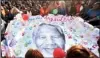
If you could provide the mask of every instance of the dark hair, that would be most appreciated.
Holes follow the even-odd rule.
[[[100,49],[100,37],[97,42],[97,43]]]
[[[32,55],[33,49],[29,49],[26,53],[25,56],[25,58],[30,58],[34,55]]]
[[[67,54],[66,58],[90,58],[90,54],[88,50],[80,45],[74,45],[76,46],[72,46],[67,52]]]
[[[30,49],[26,52],[25,57],[26,58],[44,58],[42,54],[37,50]]]

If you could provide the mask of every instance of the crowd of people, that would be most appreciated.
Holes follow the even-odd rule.
[[[13,11],[11,10],[15,7],[20,11],[29,15],[42,15],[42,16],[46,15],[50,13],[51,14],[58,15],[56,14],[66,15],[79,16],[83,18],[84,20],[88,22],[94,26],[95,26],[99,27],[100,25],[100,19],[99,21],[100,17],[100,1],[98,0],[72,0],[68,1],[70,0],[66,1],[68,0],[64,1],[48,1],[50,0],[45,1],[41,1],[37,0],[38,1],[28,0],[20,0],[12,1],[14,0],[10,0],[6,1],[1,1],[1,8],[2,12],[1,14],[1,18],[8,23],[11,19],[12,20],[14,19],[12,18],[18,14],[18,11],[17,13],[13,13],[11,12],[16,12],[17,10],[15,11],[14,9]]]
[[[74,0],[66,1],[68,0],[64,1],[40,1],[36,0],[38,1],[30,0],[9,0],[5,1],[1,1],[1,17],[2,22],[6,22],[3,24],[5,24],[4,29],[2,27],[1,33],[2,31],[1,36],[1,41],[5,39],[4,36],[5,33],[4,33],[9,22],[14,19],[14,17],[18,15],[19,13],[23,15],[23,14],[27,14],[29,16],[39,15],[44,16],[50,14],[58,15],[58,14],[62,15],[71,16],[79,16],[83,18],[84,20],[85,21],[99,28],[100,28],[100,0]],[[63,50],[58,48],[58,50],[55,49],[53,53],[54,58],[65,58],[63,57],[68,58],[98,58],[97,56],[92,53],[92,52],[85,48],[79,45],[75,45],[77,46],[72,46],[68,51],[64,52],[63,52],[58,51],[60,50],[64,51]],[[37,50],[29,49],[25,55],[25,58],[44,58],[44,57],[41,53],[41,52]],[[100,54],[100,38],[97,43],[98,43],[99,48],[98,50]],[[69,4],[66,3],[70,2],[69,3]],[[7,57],[6,55],[5,57]],[[57,53],[59,54],[56,54]],[[63,54],[60,54],[61,53]]]

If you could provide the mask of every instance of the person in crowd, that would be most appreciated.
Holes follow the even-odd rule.
[[[33,31],[33,40],[36,45],[37,48],[41,51],[45,58],[46,57],[53,57],[53,55],[52,55],[55,48],[60,48],[64,50],[65,46],[65,38],[64,34],[62,30],[59,26],[48,24],[42,23],[44,24],[40,24],[38,28],[34,33]]]
[[[88,2],[87,0],[83,6],[83,9],[80,14],[81,17],[85,20],[89,20],[89,16],[87,14],[88,11],[93,8],[93,4],[99,0],[88,0]]]
[[[14,7],[11,9],[11,13],[14,15],[14,19],[21,20],[22,18],[22,14],[23,12],[18,9],[19,8]]]
[[[72,0],[69,12],[70,15],[75,16],[79,16],[81,11],[82,11],[83,7],[82,2],[81,0]]]
[[[11,6],[9,6],[9,4],[7,2],[6,3],[3,3],[1,4],[2,6],[1,6],[1,19],[3,24],[4,23],[2,26],[3,26],[3,29],[1,30],[1,41],[5,39],[5,37],[4,37],[4,33],[8,24],[10,21],[13,20],[13,15],[10,13],[10,10],[11,10]],[[6,4],[7,4],[7,5]],[[8,6],[7,6],[8,5]],[[4,22],[5,22],[5,23]]]
[[[66,58],[99,58],[92,53],[92,52],[80,45],[74,45],[76,46],[72,46],[66,53],[68,54],[66,54]]]
[[[75,2],[75,1],[76,0],[72,1],[71,6],[69,13],[69,15],[73,15],[72,16],[76,14]]]
[[[20,13],[20,10],[18,8],[14,7],[11,9],[11,13],[15,16],[19,13]]]
[[[3,6],[1,6],[1,18],[4,19],[5,15],[6,15],[5,10]]]
[[[76,12],[76,16],[79,16],[80,13],[83,8],[83,6],[80,0],[77,0],[77,3],[75,5]]]
[[[66,10],[65,6],[65,2],[63,1],[59,1],[60,6],[59,4],[58,9],[58,14],[62,15],[66,15],[67,10]]]
[[[65,6],[66,10],[66,16],[69,16],[70,6],[70,4],[66,4]],[[65,3],[67,3],[66,1]]]
[[[90,18],[93,18],[97,16],[100,16],[100,2],[96,2],[95,4],[94,2],[93,8],[88,11],[87,14]]]
[[[41,8],[40,9],[40,15],[43,16],[48,14],[49,13],[48,4],[45,2],[43,2],[43,4]]]
[[[57,15],[58,13],[59,2],[57,1],[53,1],[55,2],[52,2],[50,7],[48,7],[52,9],[50,11],[50,15],[51,14]],[[53,8],[51,8],[51,7],[52,7]]]
[[[88,11],[87,14],[89,18],[88,22],[93,25],[95,26],[99,25],[100,27],[100,19],[99,21],[100,17],[100,2],[96,2],[93,6],[93,8]]]
[[[30,49],[26,52],[25,57],[26,58],[44,58],[40,51],[31,49]]]

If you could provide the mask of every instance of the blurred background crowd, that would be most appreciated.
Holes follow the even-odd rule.
[[[88,22],[94,26],[99,27],[100,29],[100,20],[97,19],[100,19],[100,0],[66,0],[60,1],[62,0],[58,1],[60,0],[56,1],[58,0],[52,1],[54,0],[50,1],[52,0],[43,0],[45,1],[41,0],[40,1],[38,0],[1,0],[1,11],[2,9],[1,13],[1,17],[4,21],[8,23],[10,20],[13,20],[13,18],[17,13],[18,15],[18,11],[22,11],[20,12],[25,13],[29,15],[39,15],[39,14],[43,16],[48,14],[52,14],[57,15],[57,14],[66,15],[79,16],[83,18],[84,20]]]

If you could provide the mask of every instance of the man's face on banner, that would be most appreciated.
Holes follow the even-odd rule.
[[[36,45],[40,51],[44,54],[44,53],[50,55],[52,55],[55,48],[60,48],[64,49],[64,43],[65,45],[64,40],[64,38],[61,34],[54,26],[44,25],[39,27],[41,28],[38,30],[36,41]]]

